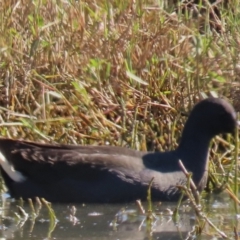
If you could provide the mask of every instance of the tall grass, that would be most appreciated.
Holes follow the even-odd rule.
[[[214,90],[220,96],[228,97],[233,103],[236,109],[239,109],[239,32],[239,9],[233,5],[227,8],[220,6],[221,18],[218,23],[222,30],[221,34],[210,28],[208,15],[193,16],[187,12],[174,11],[175,6],[164,1],[110,1],[106,0],[92,1],[78,1],[12,0],[2,2],[0,12],[0,82],[1,86],[0,105],[0,126],[1,136],[39,141],[75,144],[106,144],[126,146],[142,150],[164,150],[176,147],[185,120],[184,116],[198,99],[201,92],[208,93]],[[211,12],[211,6],[207,4],[206,13]],[[214,149],[218,148],[219,142],[215,140]],[[213,151],[211,157],[216,158]]]

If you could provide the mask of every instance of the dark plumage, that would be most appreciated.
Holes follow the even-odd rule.
[[[0,138],[0,162],[2,175],[12,197],[17,198],[21,197],[25,199],[29,198],[42,197],[51,202],[97,202],[104,203],[127,202],[139,199],[146,200],[147,188],[150,181],[154,176],[154,182],[152,188],[152,199],[162,201],[176,201],[179,197],[179,192],[175,186],[186,182],[186,178],[180,169],[178,161],[181,159],[187,170],[193,173],[193,179],[200,192],[205,187],[208,167],[208,149],[210,141],[215,135],[222,133],[233,133],[236,126],[236,114],[233,108],[229,103],[222,99],[216,98],[208,98],[198,103],[193,109],[185,125],[180,143],[177,149],[169,152],[162,152],[148,153],[125,148],[108,146],[81,146],[41,144],[30,142]]]

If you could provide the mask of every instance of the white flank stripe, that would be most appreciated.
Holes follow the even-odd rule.
[[[10,164],[9,163],[5,157],[2,153],[1,151],[0,154],[0,165],[1,165],[3,169],[12,180],[16,182],[22,182],[26,180],[26,177],[20,172],[16,171],[12,165]]]

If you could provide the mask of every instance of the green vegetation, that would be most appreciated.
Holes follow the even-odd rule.
[[[220,95],[228,95],[237,88],[234,84],[237,78],[238,62],[238,19],[223,9],[223,22],[227,23],[225,32],[221,35],[207,29],[205,34],[200,34],[198,21],[170,12],[150,1],[112,1],[85,2],[69,1],[9,1],[2,6],[1,15],[1,35],[0,39],[1,55],[0,69],[2,90],[1,99],[1,135],[32,140],[46,140],[66,143],[101,144],[125,145],[139,149],[146,149],[151,142],[160,150],[175,146],[185,118],[181,118],[181,110],[188,111],[199,97],[198,92],[216,91]]]
[[[0,13],[0,40],[1,58],[0,62],[1,90],[0,102],[1,106],[1,121],[0,125],[1,135],[13,138],[73,144],[108,144],[125,146],[142,150],[163,150],[175,148],[186,118],[182,116],[190,110],[201,94],[215,91],[218,95],[228,97],[238,111],[239,93],[238,73],[240,64],[238,51],[239,43],[239,11],[230,12],[231,6],[225,8],[220,6],[222,20],[217,21],[223,32],[219,33],[214,29],[210,30],[209,20],[206,14],[197,18],[192,16],[186,11],[184,15],[173,11],[174,6],[165,6],[164,2],[144,1],[111,1],[104,0],[96,2],[86,1],[8,1],[3,4]],[[219,146],[219,142],[214,142],[211,156],[216,159],[221,159],[220,164],[229,154],[222,157],[215,153]],[[225,141],[220,141],[221,145],[226,145]],[[213,165],[214,173],[217,165]],[[211,11],[210,5],[206,12]],[[231,138],[227,144],[231,144]]]
[[[0,65],[1,85],[1,136],[41,141],[53,141],[66,143],[123,145],[139,149],[154,149],[165,150],[176,146],[185,118],[180,113],[190,110],[199,97],[199,93],[213,91],[237,101],[237,82],[239,67],[238,61],[239,31],[239,19],[226,9],[222,9],[222,24],[226,30],[221,34],[209,30],[209,25],[206,19],[205,34],[201,34],[199,30],[200,17],[195,19],[171,11],[153,1],[103,1],[9,1],[3,4],[0,13],[0,37],[1,59]]]

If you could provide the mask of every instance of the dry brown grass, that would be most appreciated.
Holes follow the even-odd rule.
[[[216,91],[220,95],[230,96],[232,85],[238,86],[236,73],[239,62],[239,27],[236,16],[222,9],[222,26],[226,22],[225,31],[221,34],[209,30],[208,20],[204,24],[205,34],[200,34],[199,29],[200,20],[174,13],[169,6],[165,8],[153,1],[48,1],[12,0],[2,2],[0,8],[0,40],[1,58],[0,62],[1,90],[0,105],[1,103],[0,122],[1,135],[14,138],[50,142],[90,144],[106,144],[127,146],[143,150],[148,149],[164,150],[176,146],[185,118],[181,116],[181,112],[187,112],[198,99],[200,92]]]

